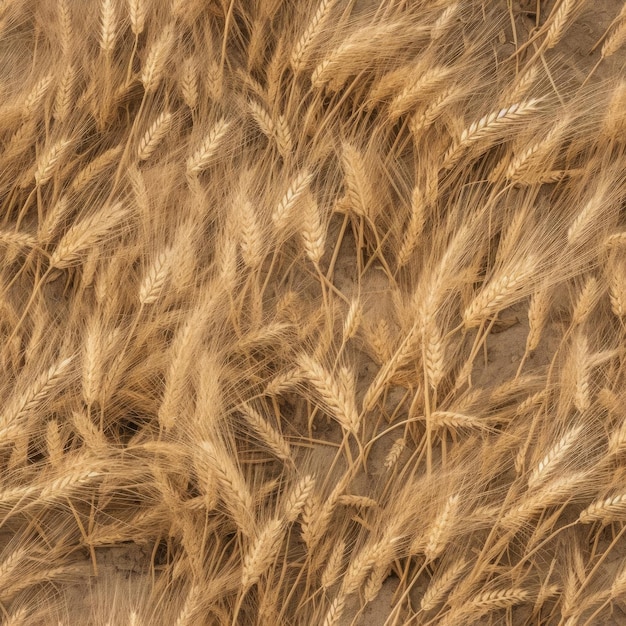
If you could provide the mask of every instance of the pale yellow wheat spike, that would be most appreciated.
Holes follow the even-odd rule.
[[[449,169],[456,165],[466,150],[482,142],[488,142],[499,137],[502,133],[519,124],[538,110],[541,100],[537,98],[532,98],[521,102],[513,104],[489,114],[474,122],[462,131],[459,137],[448,150],[444,157],[443,168]]]
[[[182,95],[186,105],[191,109],[195,109],[198,102],[198,71],[197,62],[195,57],[188,57],[183,63],[180,81],[180,87]]]
[[[246,593],[249,588],[258,582],[265,571],[271,564],[275,558],[282,542],[284,526],[284,521],[280,518],[276,518],[269,521],[265,526],[258,534],[244,558],[241,582],[242,592]]]
[[[105,54],[111,54],[115,45],[117,21],[116,10],[114,0],[101,0],[100,15],[101,24],[100,39],[100,47]]]
[[[315,478],[311,475],[305,475],[295,484],[285,500],[284,507],[284,512],[285,520],[290,523],[294,523],[304,509],[315,487]]]
[[[324,254],[326,238],[326,230],[321,218],[319,207],[312,194],[306,193],[303,207],[302,208],[303,217],[300,231],[306,255],[317,268]]]
[[[129,212],[120,202],[102,210],[74,224],[63,236],[50,258],[50,266],[54,268],[63,269],[79,263],[86,250],[104,238],[106,234],[115,229]]]
[[[605,524],[616,521],[621,521],[626,520],[626,494],[619,494],[602,500],[599,500],[593,503],[580,513],[579,520],[582,524],[587,524],[599,521]]]
[[[408,225],[404,233],[403,241],[398,254],[397,261],[399,267],[405,266],[410,259],[419,242],[422,235],[426,219],[426,205],[424,196],[419,186],[416,185],[413,189],[411,196],[411,211]]]
[[[556,46],[561,39],[576,6],[582,3],[578,0],[562,0],[551,21],[544,42],[545,49],[550,49]]]
[[[156,119],[144,134],[139,143],[137,154],[139,161],[147,160],[152,155],[166,135],[169,133],[172,122],[172,114],[168,111],[163,111]]]
[[[541,337],[541,335],[546,323],[548,314],[550,310],[552,294],[548,289],[543,288],[533,294],[531,297],[528,314],[529,331],[526,342],[526,351],[530,353],[534,351],[538,347]]]
[[[389,106],[389,112],[391,120],[395,121],[401,116],[415,108],[420,101],[428,102],[430,107],[431,98],[429,98],[429,93],[436,89],[440,85],[448,80],[449,76],[453,73],[453,69],[445,66],[437,66],[426,69],[419,77],[411,79],[411,84],[394,97]]]
[[[79,193],[84,190],[87,185],[97,179],[100,174],[116,162],[118,158],[122,153],[123,148],[120,144],[104,152],[96,157],[80,170],[72,182],[70,187],[71,193]]]
[[[251,99],[248,104],[252,115],[259,128],[270,140],[275,142],[282,156],[286,157],[292,152],[293,141],[289,128],[285,119],[282,115],[277,116],[276,122],[272,118],[269,112],[260,104]]]
[[[146,6],[145,4],[146,0],[127,0],[132,32],[137,36],[141,34],[145,28]]]
[[[327,563],[322,574],[320,582],[323,589],[328,589],[338,580],[344,557],[346,545],[345,540],[341,539],[335,544],[327,561]]]
[[[246,266],[252,269],[259,267],[263,260],[264,256],[264,247],[263,232],[257,218],[255,207],[249,200],[245,199],[239,205],[240,246],[243,261]]]
[[[172,247],[167,247],[158,253],[145,275],[141,283],[139,291],[139,300],[140,304],[145,305],[153,304],[158,301],[171,270],[173,258],[173,251]]]
[[[164,71],[170,55],[170,51],[173,45],[175,38],[175,30],[173,24],[168,24],[163,30],[160,35],[154,42],[150,48],[142,69],[141,76],[141,80],[147,93],[155,91],[162,79]]]
[[[51,179],[72,142],[70,139],[63,139],[56,142],[43,152],[37,163],[37,168],[35,174],[35,180],[38,185],[43,185]]]
[[[321,364],[307,354],[301,354],[298,360],[299,365],[303,375],[313,386],[318,393],[320,399],[345,430],[351,433],[356,433],[360,423],[359,415],[356,409],[354,397],[347,393],[346,389],[338,383],[337,379],[324,369]]]
[[[434,560],[443,550],[449,540],[452,526],[456,523],[456,517],[459,505],[459,498],[458,494],[454,494],[447,499],[441,512],[437,517],[426,538],[425,545],[423,551],[425,556],[428,561]],[[421,536],[418,540],[422,541]]]
[[[357,216],[368,216],[369,212],[369,205],[372,192],[369,182],[364,158],[360,151],[353,145],[345,141],[342,146],[341,160],[344,172],[346,197],[349,203],[349,207]]]
[[[253,498],[243,476],[233,460],[228,457],[224,450],[210,442],[205,440],[200,443],[199,454],[204,453],[208,462],[222,489],[221,496],[225,505],[230,512],[237,526],[243,535],[249,537],[253,535],[255,524],[253,515],[254,509]]]
[[[292,52],[290,59],[291,64],[295,72],[301,71],[311,46],[320,32],[329,14],[337,0],[321,0],[316,10],[303,33],[297,42]]]
[[[45,76],[36,83],[24,101],[22,108],[24,117],[28,117],[35,114],[38,110],[49,89],[53,83],[54,78],[52,74],[50,74]]]
[[[102,377],[102,353],[101,338],[102,330],[96,316],[93,316],[87,326],[83,350],[82,385],[83,398],[88,405],[92,404],[97,400]]]
[[[243,403],[238,408],[248,422],[259,435],[271,451],[280,459],[284,461],[292,461],[292,458],[290,446],[280,433],[257,411],[247,403]]]
[[[573,428],[564,435],[545,455],[539,462],[530,474],[528,481],[529,489],[535,490],[539,486],[543,484],[555,471],[567,456],[568,452],[575,444],[578,440],[583,429],[581,424]]]
[[[232,123],[223,118],[216,122],[197,148],[189,157],[187,161],[187,173],[194,175],[199,173],[205,169],[215,157]]]
[[[76,75],[75,67],[70,63],[65,67],[59,84],[57,88],[54,104],[54,116],[57,121],[61,122],[65,122],[72,108],[74,86]]]
[[[19,427],[19,420],[33,411],[48,398],[63,379],[67,376],[69,368],[73,361],[73,357],[69,357],[59,361],[50,367],[32,384],[20,393],[15,395],[7,404],[0,420],[0,433],[8,430],[13,431],[15,427]]]
[[[70,8],[68,0],[57,0],[57,11],[59,26],[61,50],[66,57],[70,55],[72,50],[73,29]]]
[[[582,287],[573,311],[572,318],[572,326],[576,326],[584,324],[589,317],[600,297],[600,287],[597,280],[594,276],[590,276]]]
[[[312,174],[306,169],[296,175],[284,196],[281,199],[272,214],[272,220],[277,231],[280,232],[286,228],[292,220],[295,207],[297,206],[307,190],[312,179]]]
[[[433,609],[443,600],[445,595],[449,592],[466,568],[468,563],[465,559],[461,558],[449,567],[437,578],[432,579],[426,591],[422,597],[420,606],[423,611],[427,612]]]
[[[528,281],[534,274],[537,264],[537,258],[530,254],[524,259],[503,271],[499,277],[492,279],[476,298],[472,301],[463,314],[464,323],[467,328],[477,326],[489,316],[497,312],[501,309],[513,303],[521,288],[527,285]]]

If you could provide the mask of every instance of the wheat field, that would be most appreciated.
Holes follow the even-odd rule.
[[[597,625],[626,623],[626,61],[626,3],[565,0],[5,0],[0,3],[0,255],[0,622],[9,626],[204,626]],[[601,29],[581,71],[572,71],[563,43],[575,41],[587,23]]]

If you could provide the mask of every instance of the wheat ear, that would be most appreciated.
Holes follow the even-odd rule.
[[[477,297],[472,301],[463,314],[463,320],[466,327],[476,327],[489,316],[497,312],[502,308],[511,304],[519,290],[528,283],[528,279],[533,275],[537,265],[537,258],[530,253],[526,258],[510,268],[498,278],[492,279]]]
[[[626,494],[619,494],[593,503],[580,513],[579,520],[582,524],[587,524],[599,521],[605,524],[617,521],[622,521],[626,519]]]
[[[294,486],[285,501],[284,508],[284,512],[285,520],[290,523],[294,522],[300,515],[310,498],[315,486],[315,478],[311,475],[304,475]]]
[[[242,590],[243,595],[255,584],[256,584],[275,558],[281,544],[284,530],[284,521],[280,518],[276,518],[269,521],[259,533],[244,558],[241,582]]]
[[[64,269],[79,263],[84,254],[85,250],[94,245],[118,225],[127,214],[128,210],[121,203],[117,203],[86,218],[73,225],[64,235],[58,244],[50,258],[50,268]]]
[[[238,408],[247,421],[259,435],[270,450],[280,459],[291,463],[292,459],[291,450],[288,444],[280,433],[274,428],[262,417],[260,413],[247,403],[242,403]]]
[[[298,174],[293,180],[287,191],[274,210],[272,214],[272,221],[277,231],[281,232],[288,226],[293,217],[293,211],[308,189],[313,176],[309,171],[305,169]]]
[[[307,354],[301,354],[298,360],[299,366],[303,375],[314,387],[323,403],[346,431],[354,434],[358,431],[360,420],[355,404],[355,398],[348,393],[344,386],[339,384],[317,361]]]
[[[205,169],[209,165],[216,155],[217,151],[224,139],[232,123],[223,118],[217,121],[195,151],[189,157],[187,161],[187,171],[188,175],[194,175],[199,173]]]
[[[452,588],[467,566],[467,561],[464,559],[460,559],[444,571],[445,572],[436,579],[431,580],[430,584],[422,597],[420,606],[423,611],[428,612],[437,606],[442,600],[444,596]]]
[[[35,174],[35,178],[37,185],[43,185],[49,181],[52,177],[59,164],[72,142],[70,139],[62,139],[50,146],[42,155],[38,160],[37,167]]]
[[[136,37],[142,33],[145,27],[146,8],[145,4],[145,0],[127,0],[129,14],[131,25],[131,30]]]
[[[543,44],[547,50],[556,46],[563,34],[566,26],[570,18],[577,3],[577,0],[562,0],[556,12],[550,22],[550,25]]]
[[[298,40],[291,55],[290,62],[295,72],[301,71],[310,48],[315,39],[318,35],[332,8],[337,0],[321,0],[313,16],[302,35]]]
[[[151,47],[145,61],[141,74],[141,81],[147,94],[148,93],[155,91],[161,81],[169,55],[170,50],[174,42],[175,36],[174,25],[170,24],[163,29],[161,34]]]
[[[487,115],[474,122],[462,131],[459,138],[448,150],[443,161],[443,168],[449,169],[456,165],[465,151],[481,142],[489,141],[498,136],[513,126],[519,123],[538,110],[540,99],[533,98],[511,105]]]
[[[172,114],[168,111],[163,111],[156,119],[150,127],[144,134],[139,143],[137,154],[139,161],[147,160],[154,152],[163,139],[170,131],[172,120]]]
[[[116,20],[117,22],[114,0],[102,0],[100,12],[101,21],[100,42],[100,47],[103,52],[109,56],[112,52],[114,47],[116,36]]]
[[[573,428],[564,435],[561,438],[544,456],[533,470],[528,480],[529,489],[535,489],[543,483],[553,474],[556,469],[566,457],[569,450],[576,442],[583,427],[579,425]]]
[[[65,122],[71,110],[72,104],[74,86],[76,75],[76,68],[70,63],[65,68],[56,92],[53,110],[55,119],[60,122]]]

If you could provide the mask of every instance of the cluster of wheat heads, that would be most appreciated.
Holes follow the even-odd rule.
[[[4,0],[0,5],[0,176],[1,218],[0,611],[2,624],[346,625],[357,622],[384,587],[393,594],[385,616],[370,624],[595,624],[613,614],[626,592],[626,570],[618,564],[626,543],[626,393],[623,363],[626,311],[626,83],[620,76],[579,86],[550,54],[585,10],[582,1],[562,0],[544,10],[532,33],[511,23],[513,3],[435,0],[325,0],[315,3],[280,0]],[[146,556],[138,588],[109,580],[108,601],[89,599],[89,587],[109,572],[103,564],[107,550],[139,545]],[[517,362],[495,372],[484,364],[515,313],[526,344]],[[626,19],[617,17],[597,55],[602,60],[617,50]]]

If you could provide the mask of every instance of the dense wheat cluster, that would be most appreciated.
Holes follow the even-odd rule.
[[[0,619],[4,625],[410,625],[547,624],[567,626],[618,623],[626,588],[626,351],[626,77],[607,69],[626,38],[626,10],[617,5],[586,75],[573,75],[554,53],[576,20],[595,18],[584,0],[549,2],[417,0],[5,0],[0,3],[1,390],[0,437]],[[508,336],[525,341],[518,356],[492,365]],[[383,613],[367,613],[384,596]]]

